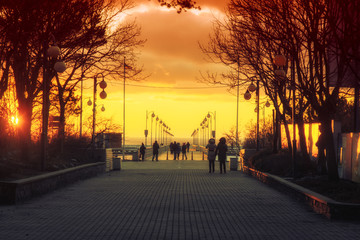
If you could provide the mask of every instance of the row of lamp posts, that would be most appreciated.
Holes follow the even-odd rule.
[[[192,135],[194,143],[194,144],[204,146],[206,146],[209,139],[212,138],[216,139],[216,111],[212,112],[209,111],[200,124],[200,128],[195,129]]]
[[[154,141],[158,141],[158,143],[167,145],[168,143],[168,136],[173,136],[170,132],[171,128],[163,121],[160,119],[158,115],[156,115],[154,111],[146,111],[146,128],[144,134],[145,132],[145,145],[147,145],[148,132],[148,121],[149,115],[151,118],[151,125],[150,140],[150,144],[153,144],[153,121],[155,118],[155,136]]]

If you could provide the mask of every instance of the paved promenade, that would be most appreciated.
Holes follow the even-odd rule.
[[[310,211],[306,206],[240,172],[230,172],[220,175],[216,164],[217,173],[209,174],[207,168],[207,161],[163,161],[153,162],[148,160],[144,162],[123,162],[123,170],[106,174],[80,182],[16,206],[0,206],[0,240],[32,239],[36,240],[75,239],[93,240],[98,239],[191,239],[292,239],[360,239],[360,222],[331,221]]]

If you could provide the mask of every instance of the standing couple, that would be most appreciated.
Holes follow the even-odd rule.
[[[212,137],[209,141],[209,143],[206,147],[208,150],[209,169],[209,173],[214,172],[215,168],[215,161],[216,155],[218,155],[218,159],[220,163],[220,172],[221,174],[224,170],[224,173],[226,173],[226,169],[225,165],[226,159],[226,153],[228,149],[226,144],[226,140],[223,136],[222,138],[220,138],[218,146],[217,144],[216,146],[215,141]]]

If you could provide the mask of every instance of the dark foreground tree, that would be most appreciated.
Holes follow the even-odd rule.
[[[326,146],[328,173],[330,179],[338,180],[337,164],[331,124],[337,111],[336,107],[339,100],[342,96],[340,90],[348,80],[347,75],[351,66],[351,62],[355,60],[354,53],[359,53],[359,41],[350,35],[359,36],[360,4],[356,1],[324,0],[231,0],[228,9],[227,21],[217,21],[208,47],[203,48],[206,53],[228,65],[238,63],[244,76],[256,76],[261,82],[266,94],[271,98],[278,113],[283,109],[282,122],[286,123],[291,116],[293,108],[289,103],[293,96],[288,88],[296,90],[295,100],[296,98],[295,118],[300,127],[299,133],[303,133],[303,121],[305,112],[313,112],[313,117],[321,122],[324,128],[327,141]],[[285,56],[284,66],[280,68],[273,63],[277,54]],[[305,134],[300,134],[302,149],[306,148]]]
[[[115,0],[66,0],[62,1],[42,0],[37,1],[27,0],[14,0],[12,1],[1,1],[0,24],[1,38],[0,47],[6,46],[8,54],[1,55],[3,70],[9,68],[14,75],[21,125],[20,134],[22,143],[23,161],[28,158],[27,146],[31,141],[31,125],[34,103],[45,93],[45,101],[49,102],[48,98],[53,79],[58,74],[52,69],[57,59],[48,59],[47,50],[51,45],[58,45],[62,51],[61,58],[64,62],[75,63],[78,59],[84,66],[92,56],[92,61],[101,60],[99,47],[104,46],[108,43],[107,38],[110,34],[111,22],[103,14],[115,14],[107,10],[114,10]],[[44,124],[48,121],[49,104],[43,104]],[[129,6],[130,0],[122,0],[123,6]],[[80,58],[79,54],[80,48],[83,54]],[[126,49],[121,52],[125,55]],[[129,33],[123,32],[124,36]],[[79,61],[76,66],[80,66]]]

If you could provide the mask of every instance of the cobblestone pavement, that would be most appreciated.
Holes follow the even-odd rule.
[[[16,206],[0,206],[0,240],[35,239],[84,239],[88,240],[101,239],[241,239],[360,239],[360,222],[332,221],[314,213],[302,204],[248,176],[240,172],[229,171],[225,174],[219,174],[217,164],[215,173],[209,174],[207,168],[207,161],[168,161],[123,162],[123,171],[107,173],[72,185]]]

